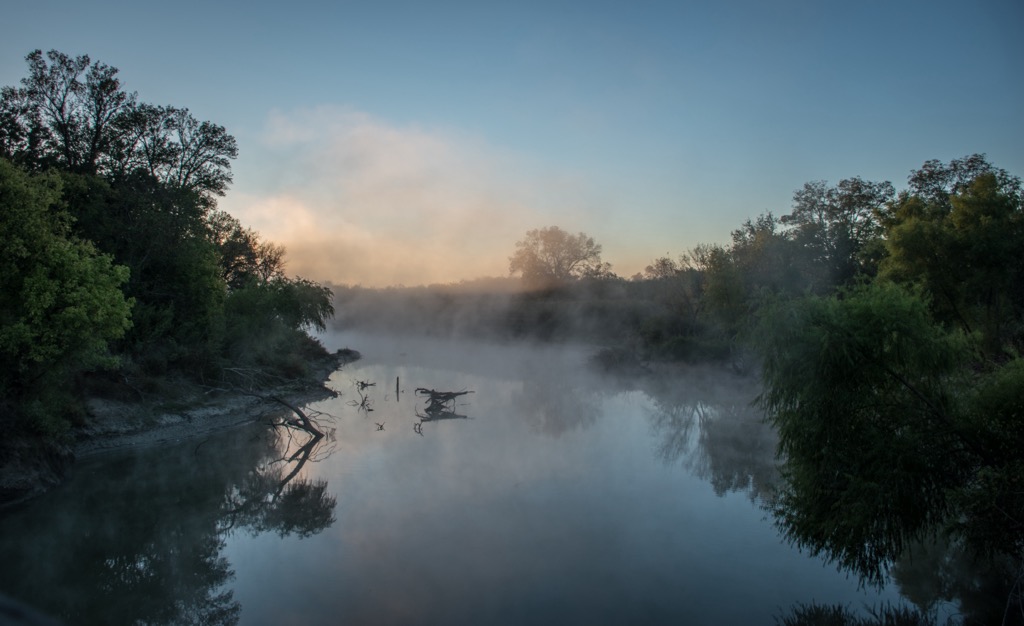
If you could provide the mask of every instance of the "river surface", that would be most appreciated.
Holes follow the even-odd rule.
[[[783,540],[762,507],[761,496],[775,480],[773,435],[748,404],[757,392],[752,382],[720,372],[680,371],[670,376],[624,380],[598,376],[584,366],[589,350],[335,334],[323,338],[330,349],[348,346],[360,350],[364,358],[333,374],[329,383],[340,396],[305,407],[329,434],[313,444],[303,432],[257,424],[178,444],[106,454],[80,463],[64,486],[0,517],[0,590],[71,624],[766,624],[799,602],[841,603],[855,610],[887,601],[900,602],[896,589],[868,590],[827,563],[796,551]],[[468,393],[433,415],[417,388]]]

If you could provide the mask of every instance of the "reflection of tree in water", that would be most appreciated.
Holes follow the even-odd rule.
[[[728,492],[745,491],[753,500],[769,492],[777,477],[775,457],[776,437],[770,426],[764,422],[760,412],[750,405],[755,392],[740,385],[724,389],[706,381],[685,379],[668,381],[648,381],[645,390],[652,399],[656,408],[651,417],[652,428],[659,438],[658,455],[667,462],[682,462],[700,477],[710,482],[716,494],[723,495]]]
[[[588,426],[594,423],[599,412],[594,390],[584,389],[570,381],[557,377],[534,377],[524,377],[522,391],[513,395],[513,403],[532,427],[537,431],[550,436],[557,437],[568,431]]]
[[[246,526],[254,534],[274,530],[282,537],[293,534],[302,537],[312,536],[333,524],[336,498],[328,494],[326,480],[310,480],[298,477],[306,463],[325,458],[335,451],[333,432],[325,436],[315,435],[298,444],[293,429],[285,428],[278,431],[280,456],[268,457],[239,484],[232,487],[225,496],[223,530]]]
[[[236,624],[241,608],[227,585],[234,575],[221,553],[231,527],[307,536],[323,530],[333,522],[334,498],[326,494],[326,483],[301,478],[300,469],[329,450],[329,437],[290,446],[287,436],[264,431],[242,430],[217,435],[203,442],[133,452],[78,471],[91,474],[83,480],[72,480],[63,488],[0,521],[0,538],[18,537],[16,546],[5,545],[5,564],[0,570],[0,590],[70,624]]]
[[[935,614],[951,607],[943,605],[956,604],[952,612],[960,617],[963,624],[996,624],[1017,625],[1024,624],[1024,607],[1021,596],[1021,586],[1024,573],[1017,564],[1006,558],[995,560],[974,558],[963,546],[936,540],[919,542],[910,548],[892,569],[891,574],[903,595],[925,614]]]

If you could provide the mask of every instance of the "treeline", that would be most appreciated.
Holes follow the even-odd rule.
[[[767,503],[783,533],[796,545],[829,559],[866,582],[881,583],[887,571],[911,550],[935,540],[950,545],[950,559],[971,559],[1000,590],[996,606],[964,608],[966,619],[986,623],[1024,622],[1021,600],[1024,565],[1024,260],[1024,220],[1020,179],[990,164],[982,155],[973,155],[947,163],[929,161],[909,176],[907,187],[897,193],[891,184],[848,179],[835,186],[810,182],[795,194],[792,212],[777,218],[769,212],[740,226],[728,246],[699,246],[679,261],[658,259],[641,278],[663,294],[676,293],[678,314],[645,320],[640,330],[648,349],[669,353],[694,344],[728,346],[730,354],[752,353],[760,367],[764,388],[759,402],[778,433],[783,482]]]
[[[660,257],[630,280],[613,275],[592,239],[551,228],[529,231],[510,258],[510,271],[522,271],[522,290],[467,290],[457,286],[376,291],[340,287],[339,300],[346,303],[339,323],[441,334],[600,341],[611,346],[598,361],[612,369],[658,359],[721,363],[762,376],[761,406],[778,433],[783,482],[768,503],[783,533],[798,546],[826,557],[867,582],[878,583],[910,548],[933,539],[950,543],[951,554],[981,562],[1002,588],[1000,611],[1009,607],[1019,619],[1024,553],[1024,255],[1024,215],[1020,179],[991,164],[980,154],[947,162],[929,161],[910,174],[905,189],[852,177],[837,183],[809,182],[796,192],[791,210],[780,217],[768,212],[741,224],[726,245],[700,245],[678,258]],[[402,304],[403,317],[372,316],[385,308],[362,304]],[[971,619],[996,619],[977,610]]]
[[[187,109],[143,103],[121,86],[117,69],[82,56],[36,51],[27,56],[28,72],[19,85],[3,87],[0,99],[0,417],[7,424],[50,435],[61,433],[77,412],[85,385],[107,382],[140,397],[169,375],[212,384],[220,382],[229,368],[257,368],[269,374],[290,378],[304,375],[310,361],[324,351],[304,330],[323,327],[333,312],[330,289],[309,281],[284,276],[284,251],[215,206],[232,180],[230,163],[237,155],[236,140],[221,126],[194,118]]]

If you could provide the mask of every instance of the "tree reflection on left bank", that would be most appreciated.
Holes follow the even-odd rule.
[[[269,430],[263,425],[218,434],[200,441],[127,452],[81,465],[66,486],[18,509],[6,512],[0,520],[0,544],[4,558],[0,582],[2,591],[69,624],[236,624],[242,609],[227,585],[235,575],[222,553],[227,535],[237,530],[304,537],[321,532],[334,522],[335,498],[327,493],[327,482],[304,478],[302,468],[331,453],[334,438],[295,434],[289,429]]]

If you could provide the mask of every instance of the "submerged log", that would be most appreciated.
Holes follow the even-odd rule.
[[[425,411],[427,418],[432,419],[439,419],[443,416],[450,417],[465,417],[454,414],[455,399],[459,397],[474,392],[472,391],[460,391],[456,392],[446,391],[439,391],[431,389],[421,388],[416,388],[415,393],[428,399]]]

